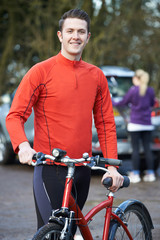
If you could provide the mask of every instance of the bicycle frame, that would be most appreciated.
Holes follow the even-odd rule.
[[[108,198],[96,206],[94,207],[84,216],[79,207],[76,203],[74,199],[71,194],[72,184],[73,184],[74,166],[72,165],[68,166],[68,174],[66,178],[65,186],[62,204],[62,209],[69,209],[75,212],[75,218],[77,218],[77,219],[76,223],[79,228],[84,239],[89,240],[93,240],[93,239],[92,235],[88,226],[88,222],[92,220],[92,217],[102,210],[102,209],[106,209],[105,219],[104,224],[103,236],[102,240],[104,240],[108,239],[109,232],[110,220],[113,219],[117,220],[119,223],[124,229],[130,240],[134,240],[133,239],[129,232],[127,227],[123,222],[117,215],[112,212],[112,208],[114,195],[112,192],[109,193]]]
[[[105,200],[96,206],[94,207],[84,216],[79,207],[75,205],[75,201],[73,197],[71,195],[70,200],[70,205],[71,210],[75,212],[75,218],[78,218],[77,222],[77,226],[78,226],[84,239],[89,240],[93,240],[90,230],[88,226],[88,222],[90,222],[95,215],[103,209],[106,209],[105,219],[104,223],[103,236],[102,240],[104,240],[108,239],[109,229],[110,224],[110,220],[113,219],[117,220],[124,229],[130,240],[134,240],[133,239],[129,232],[127,227],[123,222],[117,215],[112,212],[113,198],[113,196],[108,196],[108,199]]]

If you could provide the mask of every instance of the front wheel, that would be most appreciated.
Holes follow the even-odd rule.
[[[151,226],[148,217],[141,207],[135,204],[131,205],[129,205],[129,206],[125,208],[124,212],[121,218],[123,218],[123,222],[126,222],[129,231],[133,239],[144,240],[152,240]],[[116,220],[112,220],[110,224],[109,240],[119,240],[124,239],[122,240],[127,240],[129,239],[125,231],[124,230]]]
[[[32,240],[58,240],[60,239],[60,235],[63,228],[62,226],[56,223],[49,223],[45,225],[37,231],[37,232],[34,236]]]

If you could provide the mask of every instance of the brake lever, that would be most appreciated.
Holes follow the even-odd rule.
[[[36,162],[32,162],[32,166],[36,166],[44,164],[46,164],[46,161],[43,160],[46,160],[45,156],[46,155],[41,152],[37,152],[39,153],[34,154],[32,159],[35,160],[36,160]]]
[[[96,165],[96,164],[95,160],[91,157],[91,159],[89,163],[85,163],[86,166],[90,168],[94,168]]]

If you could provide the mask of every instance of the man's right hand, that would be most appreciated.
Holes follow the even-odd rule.
[[[37,152],[30,146],[29,142],[24,142],[19,145],[19,150],[18,155],[20,163],[25,164],[31,165],[32,161],[32,159],[33,155]]]

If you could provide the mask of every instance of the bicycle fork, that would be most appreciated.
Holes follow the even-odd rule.
[[[70,215],[69,218],[65,218],[65,222],[64,227],[61,233],[60,240],[69,240],[71,235],[72,235],[71,230],[72,230],[73,222],[73,221],[75,214],[73,211],[70,211]]]

